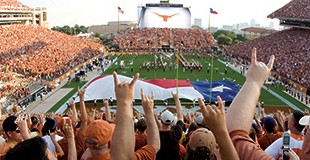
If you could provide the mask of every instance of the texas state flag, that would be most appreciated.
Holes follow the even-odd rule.
[[[143,88],[145,94],[150,95],[154,91],[154,100],[164,100],[172,98],[171,92],[176,92],[177,90],[179,94],[179,98],[187,99],[193,101],[197,101],[198,98],[203,98],[207,103],[210,99],[211,94],[211,102],[217,102],[217,96],[221,97],[223,101],[231,102],[239,91],[239,87],[235,83],[228,81],[223,80],[217,81],[212,81],[212,86],[210,87],[211,83],[208,81],[191,81],[185,80],[163,79],[152,79],[150,80],[137,80],[137,81],[134,87],[134,99],[141,99],[140,89]],[[103,75],[97,77],[87,84],[84,100],[102,99],[108,99],[110,98],[115,99],[115,95],[114,82],[113,75]],[[126,81],[127,82],[131,82],[132,78],[120,75],[118,75],[120,82]]]
[[[214,11],[213,8],[210,8],[210,13],[214,14],[218,14],[218,12]]]

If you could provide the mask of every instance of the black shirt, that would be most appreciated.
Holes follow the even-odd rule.
[[[179,120],[176,125],[171,128],[171,130],[167,131],[160,131],[160,139],[161,147],[156,156],[156,160],[180,160],[179,153],[179,140],[181,139],[183,131],[183,127],[185,126],[183,121]]]

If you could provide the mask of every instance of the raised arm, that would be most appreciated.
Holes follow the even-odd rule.
[[[106,121],[111,121],[112,119],[111,120],[111,115],[110,108],[108,100],[104,100],[103,103],[104,103],[105,111],[105,115]]]
[[[117,103],[116,121],[116,125],[111,144],[111,159],[117,159],[115,160],[124,159],[133,159],[135,142],[134,124],[133,120],[133,116],[132,103],[134,96],[134,86],[137,80],[138,80],[139,74],[136,74],[132,81],[130,83],[126,82],[122,82],[120,83],[116,72],[113,73],[115,87],[115,91]]]
[[[145,118],[147,126],[147,143],[150,145],[158,152],[160,148],[160,140],[159,131],[155,120],[153,116],[154,116],[154,92],[152,92],[152,96],[146,96],[144,93],[143,89],[141,89],[141,96],[143,109],[145,113]]]
[[[69,123],[66,123],[66,119],[64,122],[63,130],[65,134],[68,144],[68,160],[73,160],[77,159],[77,153],[75,140],[74,135],[73,126],[72,128],[72,123],[70,123],[70,119],[68,119],[69,121]]]
[[[179,99],[178,92],[175,93],[171,92],[172,95],[175,102],[176,107],[176,111],[178,120],[184,121],[183,116],[183,114],[181,104]]]
[[[78,121],[78,117],[76,109],[75,104],[73,100],[70,100],[69,103],[70,107],[72,111],[72,117],[73,115],[72,124],[75,125],[76,125]]]
[[[204,118],[206,121],[207,125],[210,129],[215,137],[216,141],[219,146],[220,153],[221,157],[222,160],[229,160],[233,159],[234,160],[238,160],[239,158],[237,153],[229,136],[229,134],[226,126],[225,115],[225,110],[224,105],[221,98],[218,95],[217,100],[218,98],[218,104],[219,104],[218,108],[214,105],[210,106],[210,105],[205,106],[204,102],[199,97],[198,100],[199,104],[201,108]]]
[[[266,65],[262,62],[257,62],[256,53],[256,48],[252,48],[252,53],[251,64],[246,76],[246,80],[239,92],[234,99],[227,112],[227,127],[229,132],[236,130],[241,130],[249,132],[251,127],[251,123],[253,119],[256,104],[260,95],[260,91],[265,81],[268,77],[272,68],[274,60],[273,54],[270,59],[268,64]]]
[[[64,154],[64,152],[62,148],[58,142],[57,143],[56,136],[56,131],[52,132],[48,131],[49,133],[50,139],[51,137],[52,142],[54,145],[56,149],[56,152],[57,156],[62,157]]]
[[[80,101],[80,108],[81,120],[80,131],[83,135],[85,131],[87,126],[87,116],[86,109],[84,101],[84,97],[85,91],[84,89],[79,89],[78,87],[78,93]]]
[[[23,115],[19,115],[15,121],[15,122],[19,129],[24,140],[26,140],[30,138],[29,131],[25,117]]]
[[[158,119],[158,115],[155,111],[154,116],[154,118],[158,128],[160,131],[162,129],[162,125],[160,120]]]

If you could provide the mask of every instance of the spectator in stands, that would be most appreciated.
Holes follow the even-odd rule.
[[[294,111],[292,115],[289,116],[288,123],[288,128],[290,132],[290,148],[293,149],[296,154],[301,158],[302,153],[301,151],[303,143],[304,138],[301,133],[303,130],[304,128],[305,127],[299,124],[299,120],[304,116],[303,112],[298,111]],[[274,158],[276,158],[280,156],[279,154],[282,148],[283,140],[283,138],[281,137],[274,142],[265,150],[267,154],[268,154]]]
[[[140,74],[137,74],[130,83],[126,82],[120,83],[116,72],[113,73],[115,87],[115,91],[117,102],[116,127],[113,135],[111,147],[111,159],[155,159],[156,154],[160,147],[160,142],[158,128],[155,121],[154,116],[154,96],[146,96],[141,88],[142,105],[145,113],[145,116],[148,129],[147,130],[147,143],[149,144],[143,147],[134,153],[134,133],[133,126],[134,128],[133,117],[132,104],[134,93],[134,86]]]
[[[147,144],[147,138],[146,129],[147,129],[146,120],[144,118],[140,118],[142,119],[139,119],[137,123],[137,127],[135,128],[137,128],[135,136],[135,151],[141,148]]]
[[[63,156],[64,155],[63,151],[61,147],[58,143],[57,141],[61,140],[63,137],[58,135],[55,133],[57,130],[57,121],[55,119],[47,118],[42,129],[42,137],[47,144],[47,146],[52,153],[55,153],[59,155],[59,156]]]
[[[31,138],[30,137],[28,131],[27,125],[25,120],[24,120],[22,116],[17,117],[15,116],[8,116],[4,121],[2,125],[3,125],[2,127],[7,137],[7,140],[1,144],[0,149],[0,157],[2,157],[8,150],[12,148],[16,145],[24,140]]]
[[[56,160],[55,154],[50,151],[47,146],[47,143],[39,136],[35,136],[34,138],[28,139],[15,145],[15,147],[9,150],[5,155],[3,159],[5,160],[18,159],[30,160],[37,159],[41,159]],[[67,147],[68,153],[68,159],[77,159],[76,153],[77,155],[76,149],[73,129],[71,124],[66,124],[65,122],[63,129],[64,132],[68,140],[68,149]]]
[[[29,139],[17,144],[15,147],[8,151],[3,160],[23,159],[26,160],[40,159],[45,160],[55,160],[57,159],[52,152],[48,149],[47,145],[43,139],[40,137],[39,136]]]
[[[181,158],[179,154],[180,146],[179,142],[182,136],[185,125],[183,121],[183,115],[181,105],[179,98],[178,93],[172,93],[172,96],[175,102],[176,107],[177,119],[176,125],[174,126],[170,125],[174,122],[174,117],[172,113],[168,110],[164,111],[161,115],[161,123],[157,123],[162,125],[159,126],[160,134],[161,147],[157,154],[156,159],[173,159],[178,160]]]
[[[309,38],[308,40],[309,30],[305,29],[292,28],[287,30],[277,32],[273,34],[239,44],[230,46],[228,46],[226,54],[231,57],[237,57],[238,61],[249,61],[251,56],[247,54],[253,46],[259,47],[259,51],[261,52],[261,56],[260,60],[267,61],[268,57],[272,54],[278,57],[278,59],[273,68],[275,72],[279,75],[279,79],[283,81],[292,80],[302,85],[307,88],[309,88],[310,84],[307,80],[310,79],[309,66],[310,57],[306,56],[310,49]],[[299,4],[306,4],[310,2],[305,2]],[[297,11],[295,10],[289,9],[292,11]],[[299,3],[298,1],[295,2]]]
[[[276,131],[278,130],[274,129],[276,128],[277,124],[276,120],[270,116],[267,116],[262,118],[262,126],[265,132],[263,136],[258,139],[258,143],[259,143],[261,148],[264,150],[277,139],[282,137],[282,133]]]
[[[191,159],[195,160],[202,159],[217,159],[215,155],[215,150],[216,142],[219,146],[220,155],[219,159],[232,159],[236,160],[239,159],[238,155],[233,145],[226,127],[225,114],[225,108],[221,98],[217,96],[219,106],[217,109],[215,105],[210,106],[210,105],[205,106],[203,100],[199,98],[198,101],[206,121],[207,125],[211,130],[211,131],[205,128],[198,129],[191,134],[190,139],[188,144],[187,153],[186,159]]]
[[[252,55],[251,64],[246,76],[246,80],[243,86],[233,101],[228,109],[226,119],[227,126],[230,136],[238,154],[241,160],[254,159],[273,159],[265,153],[261,148],[257,146],[253,140],[248,136],[251,126],[256,106],[260,92],[261,88],[265,81],[268,77],[272,68],[274,60],[274,56],[271,57],[267,65],[261,62],[257,62],[256,53],[256,48],[252,48]]]
[[[87,126],[85,140],[87,147],[81,158],[82,159],[110,159],[110,156],[108,143],[111,139],[113,134],[113,127],[107,122],[103,120],[96,120],[92,122]]]
[[[212,132],[205,128],[199,128],[192,133],[188,143],[187,150],[186,158],[185,159],[191,160],[206,159],[211,160],[215,160],[216,158],[215,151],[216,145],[216,141]]]
[[[4,1],[0,1],[0,10],[13,11],[17,11],[15,10],[22,11],[31,11],[33,10],[29,7],[16,0],[6,0]]]

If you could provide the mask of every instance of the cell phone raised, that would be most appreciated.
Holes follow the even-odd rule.
[[[283,160],[289,160],[289,157],[285,155],[287,154],[284,153],[288,153],[290,149],[290,133],[285,132],[283,135],[283,141],[282,156]]]

